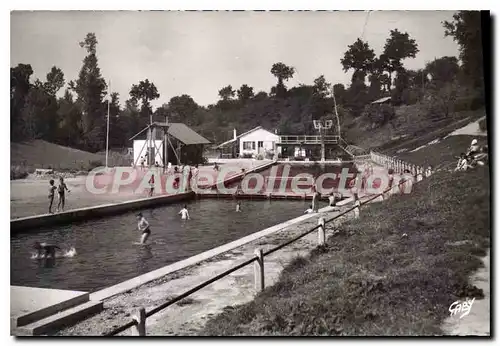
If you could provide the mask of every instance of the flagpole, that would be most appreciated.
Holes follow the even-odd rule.
[[[107,111],[107,125],[106,144],[106,164],[105,162],[106,168],[108,168],[108,158],[109,140],[109,130],[110,116],[110,112],[111,94],[111,81],[109,81],[109,97]]]

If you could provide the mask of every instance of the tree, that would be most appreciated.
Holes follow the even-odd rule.
[[[322,75],[315,79],[313,83],[314,93],[320,97],[320,98],[324,98],[328,96],[330,93],[331,84],[327,82],[324,76],[325,75]]]
[[[249,87],[247,84],[243,84],[237,92],[238,98],[240,102],[244,103],[251,99],[254,95],[253,87]]]
[[[457,76],[459,72],[460,68],[456,57],[445,56],[434,60],[426,65],[425,69],[431,77],[433,82],[439,83],[443,84],[444,83],[452,82]]]
[[[61,69],[60,69],[55,66],[53,66],[50,71],[46,76],[47,81],[45,82],[44,87],[45,91],[50,95],[54,97],[55,97],[56,93],[63,87],[65,83],[64,74]]]
[[[82,116],[82,132],[85,150],[97,151],[105,148],[105,141],[106,121],[105,117],[106,111],[103,103],[103,99],[106,93],[107,86],[98,66],[97,51],[97,46],[98,42],[95,33],[88,33],[83,41],[79,43],[81,47],[85,49],[87,54],[83,61],[83,65],[79,73],[78,79],[69,83],[70,87],[77,95],[77,105],[81,108]]]
[[[220,97],[222,101],[226,102],[232,99],[235,95],[235,89],[234,91],[231,85],[229,85],[219,90],[218,94]]]
[[[418,46],[415,40],[410,38],[409,34],[407,32],[403,33],[396,29],[390,31],[390,37],[386,41],[384,48],[383,56],[381,58],[386,71],[388,72],[389,82],[389,91],[391,82],[392,84],[393,73],[397,71],[401,71],[403,67],[402,63],[405,58],[415,58],[417,53],[419,52]]]
[[[32,65],[26,64],[19,64],[15,67],[10,69],[10,99],[11,109],[10,111],[11,141],[22,141],[30,136],[30,129],[29,124],[24,112],[30,88],[31,89],[30,78],[33,73]]]
[[[52,142],[57,139],[57,133],[59,122],[57,111],[58,107],[57,101],[55,97],[47,92],[45,87],[48,83],[44,83],[37,79],[29,91],[28,98],[28,103],[26,109],[30,123],[31,138],[40,138]]]
[[[428,107],[428,112],[432,118],[446,118],[450,116],[453,112],[455,107],[458,96],[459,88],[457,81],[451,83],[447,83],[444,85],[440,85],[433,83],[429,86],[429,90],[430,100],[426,103]]]
[[[287,90],[284,84],[284,81],[288,81],[291,77],[292,78],[295,72],[295,67],[290,67],[281,62],[279,62],[272,65],[271,72],[278,80],[276,87],[272,89],[272,93],[278,97],[285,97]]]
[[[335,100],[338,106],[340,105],[344,105],[346,100],[346,90],[344,85],[340,83],[338,83],[333,86],[333,91],[335,96]]]
[[[131,98],[137,101],[141,101],[141,120],[145,123],[149,123],[152,119],[152,111],[150,101],[157,99],[161,96],[160,95],[155,85],[147,79],[136,84],[132,85],[131,89],[129,93]]]
[[[59,129],[57,139],[58,142],[62,145],[78,148],[82,148],[82,141],[83,135],[81,117],[81,113],[74,101],[71,93],[69,89],[66,89],[63,97],[58,100],[58,108],[57,113],[59,121]]]
[[[120,124],[125,128],[124,132],[126,140],[126,145],[129,139],[140,131],[144,127],[140,120],[141,115],[137,99],[131,98],[125,101],[125,105],[123,109],[120,114]]]
[[[483,43],[481,37],[481,13],[478,11],[459,11],[453,15],[453,21],[445,21],[442,23],[445,29],[445,36],[451,36],[458,44],[460,48],[460,53],[459,57],[462,62],[464,75],[476,86],[483,87],[483,72],[482,47]]]
[[[262,101],[268,99],[268,94],[266,92],[262,91],[258,92],[254,97],[254,100],[257,101]]]
[[[167,106],[168,111],[172,117],[172,121],[184,122],[189,126],[193,126],[198,124],[197,113],[199,106],[193,99],[191,96],[185,94],[178,96],[172,97],[169,102]]]
[[[109,99],[105,101],[106,103],[110,102],[109,107],[109,148],[120,148],[128,146],[128,139],[125,135],[126,133],[125,123],[120,116],[121,112],[121,108],[119,102],[119,95],[116,91],[110,94],[111,103]]]
[[[372,70],[375,59],[375,55],[374,50],[370,48],[368,43],[364,42],[359,37],[353,44],[348,46],[348,50],[344,53],[344,57],[340,60],[343,67],[344,73],[352,69],[354,72],[359,74],[356,77],[353,73],[352,81],[359,78],[360,74],[358,73],[364,73],[365,76]]]

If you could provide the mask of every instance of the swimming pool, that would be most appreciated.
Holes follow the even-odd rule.
[[[11,237],[11,284],[36,287],[92,291],[98,290],[181,260],[301,215],[311,202],[305,201],[242,201],[242,213],[235,213],[235,200],[194,200],[186,203],[170,205],[142,211],[151,226],[152,233],[147,246],[136,245],[141,235],[136,226],[135,212],[56,228],[46,229],[31,233],[18,234]],[[38,240],[56,244],[65,249],[76,248],[76,255],[52,260],[31,259],[33,242]],[[191,220],[187,221],[180,220],[178,213],[184,204],[188,206]]]

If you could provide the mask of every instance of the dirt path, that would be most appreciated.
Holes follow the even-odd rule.
[[[462,318],[459,317],[460,313],[454,316],[451,316],[444,321],[442,328],[447,335],[457,335],[464,336],[468,335],[481,336],[490,336],[490,270],[490,250],[488,250],[487,256],[483,257],[484,268],[480,269],[470,277],[470,283],[483,290],[485,298],[480,300],[476,298],[471,308],[470,313]]]
[[[445,320],[442,326],[443,331],[449,335],[490,335],[490,250],[488,250],[487,255],[481,259],[484,264],[484,268],[480,268],[477,272],[470,276],[469,281],[472,285],[482,289],[485,297],[481,300],[475,299],[469,315],[460,318],[459,316],[451,316]],[[450,136],[457,135],[478,135],[487,136],[487,132],[480,132],[478,123],[482,119],[471,123],[464,127],[457,130],[450,134]]]

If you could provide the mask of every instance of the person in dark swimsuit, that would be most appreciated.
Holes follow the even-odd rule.
[[[150,179],[149,181],[150,189],[149,193],[149,197],[152,197],[154,192],[155,185],[154,174],[153,174]]]
[[[71,192],[70,191],[64,181],[63,177],[60,177],[60,180],[58,188],[59,200],[57,208],[57,211],[61,210],[64,211],[65,203],[65,191]]]
[[[138,225],[138,230],[143,233],[142,234],[140,243],[144,245],[151,233],[150,226],[148,222],[145,218],[142,213],[138,213],[137,215]]]
[[[53,179],[52,178],[49,182],[49,184],[50,184],[48,197],[49,201],[49,214],[52,214],[52,208],[54,200],[55,194],[55,190],[58,188],[53,184],[55,183]]]
[[[55,258],[56,249],[60,250],[60,247],[56,246],[57,245],[52,245],[45,243],[41,243],[37,241],[36,241],[33,246],[34,249],[38,252],[37,256],[39,259],[42,255],[42,251],[44,253],[44,257],[46,258],[50,257]]]

